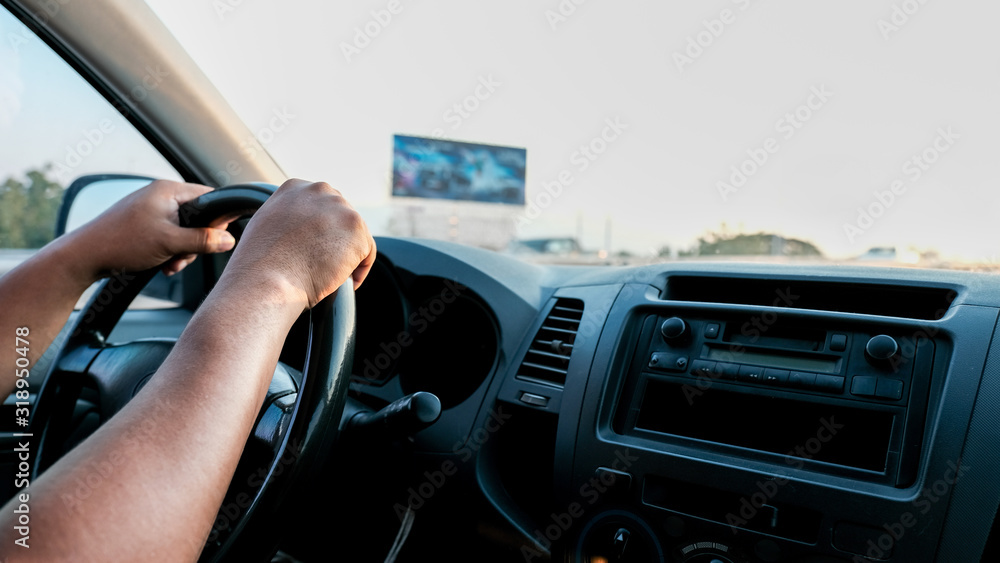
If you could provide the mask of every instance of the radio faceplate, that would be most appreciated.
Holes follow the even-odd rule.
[[[664,308],[646,312],[634,320],[641,327],[613,423],[616,432],[662,441],[678,440],[707,447],[722,447],[757,459],[771,457],[785,464],[902,487],[914,482],[935,345],[929,337],[891,326],[825,326],[817,320],[765,310],[753,313],[713,312],[707,314]]]

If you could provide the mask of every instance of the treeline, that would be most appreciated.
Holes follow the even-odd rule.
[[[0,248],[40,248],[53,239],[57,217],[65,187],[47,176],[51,166],[46,166],[38,169],[28,171],[22,178],[11,176],[5,179],[0,186]]]
[[[809,242],[793,238],[786,238],[775,234],[762,232],[750,234],[731,234],[711,232],[707,236],[699,237],[697,246],[689,250],[680,252],[679,256],[709,256],[742,255],[803,256],[822,256],[821,252],[816,246]]]

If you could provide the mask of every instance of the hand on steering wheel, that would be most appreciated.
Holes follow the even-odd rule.
[[[303,287],[303,305],[310,305],[308,351],[300,386],[280,364],[253,434],[272,454],[264,463],[252,455],[253,448],[246,448],[236,475],[245,469],[262,469],[264,476],[254,490],[241,490],[244,484],[234,481],[231,490],[237,509],[226,502],[201,556],[203,561],[247,561],[271,554],[279,538],[276,531],[282,504],[300,494],[311,472],[318,470],[334,443],[347,392],[354,341],[354,315],[353,288],[368,270],[363,264],[354,272],[342,272],[347,281],[335,293],[331,287]],[[107,345],[107,338],[129,304],[160,268],[153,268],[140,273],[128,284],[104,282],[75,321],[70,337],[59,352],[39,393],[30,430],[38,440],[33,474],[37,475],[80,439],[69,426],[75,406],[89,402],[99,422],[107,420],[137,393],[173,347],[172,341],[156,340]],[[240,185],[209,192],[179,208],[180,224],[186,227],[205,227],[222,218],[253,214],[275,190],[274,186]],[[245,248],[239,266],[250,269],[266,257],[258,246]],[[296,240],[270,240],[275,246],[311,243],[293,230]],[[287,264],[290,276],[304,276],[303,265]],[[268,241],[271,234],[264,222],[255,240]],[[308,205],[309,199],[323,194],[307,194],[302,203],[286,196],[289,205]],[[318,244],[316,252],[308,253],[309,259],[323,260]]]

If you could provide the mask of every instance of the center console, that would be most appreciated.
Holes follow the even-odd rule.
[[[927,550],[914,530],[940,531],[947,505],[927,498],[927,486],[949,477],[947,459],[960,461],[961,444],[940,444],[937,458],[931,458],[929,438],[953,348],[949,322],[977,325],[976,310],[952,310],[948,322],[940,321],[954,292],[937,315],[928,314],[930,303],[907,319],[905,298],[893,304],[892,316],[826,307],[824,288],[801,283],[794,290],[817,309],[804,309],[773,302],[713,303],[664,299],[639,288],[619,299],[609,315],[601,345],[611,352],[595,358],[582,407],[570,485],[563,490],[568,507],[574,502],[588,510],[566,556],[569,561],[701,561],[717,563],[748,561],[907,561]],[[897,535],[901,528],[911,535],[904,544]]]

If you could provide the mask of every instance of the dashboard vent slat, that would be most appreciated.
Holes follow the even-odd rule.
[[[584,304],[581,300],[564,298],[557,301],[540,327],[519,368],[516,377],[523,380],[561,387],[565,384],[569,363],[578,329],[583,315]]]
[[[561,354],[536,350],[529,350],[528,354],[535,356],[541,357],[542,361],[550,360],[561,361],[567,358],[569,354]]]
[[[563,335],[570,336],[575,336],[576,330],[565,329],[548,326],[543,326],[539,332],[539,336],[546,332],[552,332]]]

